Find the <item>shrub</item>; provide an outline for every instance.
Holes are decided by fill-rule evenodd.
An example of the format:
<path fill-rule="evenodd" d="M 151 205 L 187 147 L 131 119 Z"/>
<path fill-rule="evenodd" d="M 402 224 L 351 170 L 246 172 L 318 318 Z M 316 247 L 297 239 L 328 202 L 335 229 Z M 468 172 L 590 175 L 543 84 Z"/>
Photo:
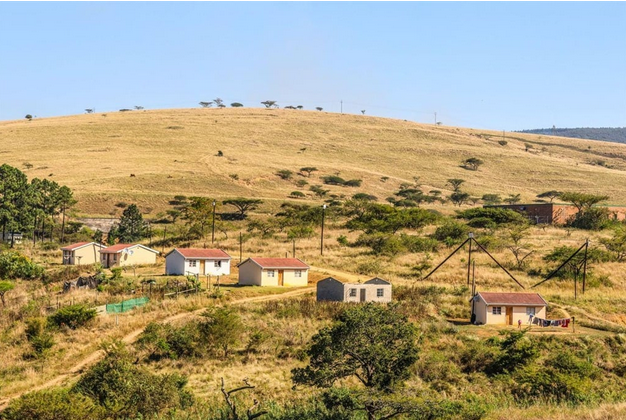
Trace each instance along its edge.
<path fill-rule="evenodd" d="M 471 227 L 476 228 L 495 229 L 497 227 L 497 223 L 495 222 L 491 219 L 487 217 L 476 217 L 478 218 L 471 219 L 468 221 L 467 226 Z"/>
<path fill-rule="evenodd" d="M 524 216 L 517 212 L 509 209 L 499 208 L 488 207 L 484 208 L 473 208 L 457 212 L 459 218 L 470 220 L 478 218 L 488 218 L 498 225 L 509 223 L 522 224 L 528 223 L 528 220 Z"/>
<path fill-rule="evenodd" d="M 14 279 L 18 278 L 27 279 L 34 279 L 42 276 L 44 272 L 44 268 L 33 262 L 27 257 L 15 251 L 8 251 L 0 253 L 0 278 L 7 279 Z"/>
<path fill-rule="evenodd" d="M 231 309 L 227 308 L 210 308 L 201 315 L 206 319 L 199 324 L 200 337 L 204 345 L 209 346 L 214 349 L 219 349 L 223 351 L 224 357 L 228 356 L 230 350 L 239 343 L 241 335 L 244 330 L 244 326 L 239 315 Z"/>
<path fill-rule="evenodd" d="M 31 356 L 38 358 L 45 356 L 48 352 L 55 344 L 53 335 L 48 331 L 46 330 L 47 322 L 46 318 L 39 317 L 35 318 L 32 318 L 26 321 L 26 326 L 25 331 L 27 340 L 31 345 L 33 350 L 33 354 L 27 356 Z"/>
<path fill-rule="evenodd" d="M 439 244 L 436 240 L 430 238 L 413 235 L 401 234 L 399 239 L 407 251 L 415 253 L 420 252 L 436 252 Z"/>
<path fill-rule="evenodd" d="M 72 329 L 75 329 L 85 325 L 90 321 L 96 317 L 97 313 L 95 309 L 91 309 L 83 304 L 77 304 L 64 307 L 48 317 L 48 321 L 53 325 L 60 327 L 64 325 Z"/>
<path fill-rule="evenodd" d="M 342 178 L 338 176 L 332 175 L 328 175 L 330 176 L 326 176 L 322 177 L 322 179 L 325 184 L 332 185 L 345 185 L 346 181 Z"/>
<path fill-rule="evenodd" d="M 571 220 L 568 223 L 569 226 L 581 229 L 592 230 L 600 230 L 606 227 L 610 219 L 609 211 L 605 208 L 589 208 L 591 209 L 582 210 Z"/>
<path fill-rule="evenodd" d="M 345 181 L 343 185 L 345 186 L 352 187 L 360 187 L 362 183 L 362 180 L 356 179 L 352 179 L 354 180 L 349 180 Z"/>
<path fill-rule="evenodd" d="M 498 144 L 502 146 L 506 146 L 508 143 L 508 141 L 504 140 L 500 140 L 499 139 Z"/>
<path fill-rule="evenodd" d="M 137 341 L 138 349 L 148 352 L 148 358 L 152 360 L 169 359 L 177 359 L 181 357 L 193 357 L 200 356 L 206 352 L 205 346 L 198 345 L 198 333 L 197 322 L 192 321 L 181 327 L 176 327 L 169 324 L 160 324 L 153 322 L 148 324 Z"/>
<path fill-rule="evenodd" d="M 293 191 L 290 193 L 290 197 L 297 198 L 303 198 L 307 196 L 303 193 L 299 191 Z"/>
<path fill-rule="evenodd" d="M 307 181 L 304 179 L 300 179 L 296 181 L 296 186 L 300 187 L 304 187 L 304 186 L 308 185 L 308 181 Z"/>
<path fill-rule="evenodd" d="M 452 220 L 448 220 L 442 225 L 437 228 L 433 235 L 433 238 L 439 241 L 444 242 L 449 245 L 461 242 L 467 238 L 468 229 L 466 225 L 462 223 Z"/>
<path fill-rule="evenodd" d="M 284 180 L 288 180 L 292 178 L 293 174 L 293 171 L 285 169 L 277 171 L 276 175 L 280 177 L 280 178 Z"/>
<path fill-rule="evenodd" d="M 290 228 L 287 233 L 287 237 L 290 239 L 303 238 L 309 238 L 313 235 L 314 231 L 312 227 L 308 225 L 298 225 Z"/>
<path fill-rule="evenodd" d="M 53 388 L 28 393 L 17 399 L 11 402 L 8 408 L 2 412 L 1 418 L 5 420 L 22 420 L 26 419 L 33 420 L 81 419 L 94 419 L 104 418 L 104 410 L 93 402 L 91 399 L 79 393 L 71 392 L 67 389 L 61 388 Z"/>

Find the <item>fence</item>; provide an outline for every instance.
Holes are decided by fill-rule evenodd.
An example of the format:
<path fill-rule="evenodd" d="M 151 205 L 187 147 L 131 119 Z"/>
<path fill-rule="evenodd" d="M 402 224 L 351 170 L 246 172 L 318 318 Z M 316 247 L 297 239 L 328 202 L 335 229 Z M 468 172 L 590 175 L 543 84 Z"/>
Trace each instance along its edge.
<path fill-rule="evenodd" d="M 131 299 L 117 303 L 110 304 L 106 304 L 106 313 L 122 313 L 133 309 L 136 307 L 145 305 L 150 300 L 146 297 Z"/>

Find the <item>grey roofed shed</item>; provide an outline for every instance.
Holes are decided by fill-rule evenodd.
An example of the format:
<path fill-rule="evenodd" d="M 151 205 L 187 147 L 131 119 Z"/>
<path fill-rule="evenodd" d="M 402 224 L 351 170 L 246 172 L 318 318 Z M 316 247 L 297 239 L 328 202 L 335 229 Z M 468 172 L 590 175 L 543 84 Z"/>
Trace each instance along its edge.
<path fill-rule="evenodd" d="M 363 283 L 343 283 L 332 277 L 321 280 L 317 284 L 317 301 L 324 301 L 355 302 L 390 302 L 392 299 L 392 287 L 391 283 L 377 277 L 369 280 Z"/>

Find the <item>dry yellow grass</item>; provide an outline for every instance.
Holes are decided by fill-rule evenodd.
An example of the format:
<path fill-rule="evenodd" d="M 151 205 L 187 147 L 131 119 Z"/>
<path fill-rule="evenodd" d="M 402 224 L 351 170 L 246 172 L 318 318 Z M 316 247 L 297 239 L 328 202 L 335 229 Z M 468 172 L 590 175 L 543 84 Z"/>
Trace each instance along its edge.
<path fill-rule="evenodd" d="M 80 200 L 78 208 L 83 214 L 108 215 L 117 201 L 139 202 L 144 210 L 161 211 L 174 194 L 218 197 L 250 196 L 281 200 L 298 187 L 292 182 L 282 180 L 275 175 L 276 170 L 287 169 L 295 171 L 304 166 L 315 166 L 321 170 L 307 180 L 312 184 L 320 184 L 319 176 L 338 173 L 346 179 L 363 178 L 362 188 L 331 187 L 334 192 L 348 194 L 365 191 L 383 198 L 395 191 L 401 182 L 411 182 L 416 175 L 427 189 L 449 190 L 445 180 L 452 178 L 466 178 L 465 189 L 474 195 L 489 193 L 521 193 L 524 200 L 533 199 L 536 194 L 549 189 L 570 190 L 607 194 L 615 204 L 623 203 L 622 192 L 626 186 L 626 145 L 523 134 L 507 134 L 507 146 L 498 145 L 503 133 L 449 127 L 442 127 L 384 118 L 303 111 L 251 109 L 177 109 L 82 115 L 19 121 L 0 121 L 1 151 L 2 161 L 22 169 L 30 177 L 48 177 L 73 189 Z M 460 168 L 460 161 L 470 157 L 478 157 L 486 162 L 477 172 Z M 613 169 L 593 164 L 600 159 Z M 530 151 L 525 151 L 525 142 L 534 145 Z M 218 150 L 223 151 L 224 157 L 216 157 Z M 239 180 L 231 179 L 231 174 L 238 174 Z M 384 176 L 390 177 L 385 183 L 379 179 Z M 34 166 L 26 169 L 25 162 Z"/>

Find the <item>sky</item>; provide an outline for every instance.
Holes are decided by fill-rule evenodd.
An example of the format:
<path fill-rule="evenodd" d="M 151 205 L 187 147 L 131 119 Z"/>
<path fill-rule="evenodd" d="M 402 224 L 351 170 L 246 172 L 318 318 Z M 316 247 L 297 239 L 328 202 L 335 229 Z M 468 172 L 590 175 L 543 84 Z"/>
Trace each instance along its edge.
<path fill-rule="evenodd" d="M 80 114 L 87 108 L 109 112 L 138 105 L 149 109 L 197 107 L 199 102 L 222 98 L 226 103 L 239 102 L 251 107 L 262 107 L 260 101 L 275 100 L 280 106 L 303 105 L 306 110 L 320 107 L 329 112 L 357 113 L 429 123 L 440 122 L 446 125 L 509 131 L 553 127 L 626 127 L 626 2 L 225 2 L 0 2 L 0 120 L 23 119 L 27 113 L 40 117 Z"/>

